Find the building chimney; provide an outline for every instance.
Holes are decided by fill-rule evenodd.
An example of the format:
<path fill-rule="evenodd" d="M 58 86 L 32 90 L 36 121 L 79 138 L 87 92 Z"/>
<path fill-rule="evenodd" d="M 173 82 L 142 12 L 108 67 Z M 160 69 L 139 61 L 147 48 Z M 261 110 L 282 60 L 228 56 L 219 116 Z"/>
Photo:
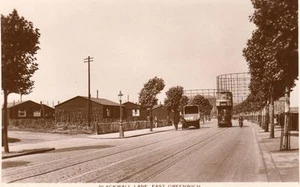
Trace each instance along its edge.
<path fill-rule="evenodd" d="M 97 92 L 97 97 L 96 97 L 98 100 L 98 89 Z"/>

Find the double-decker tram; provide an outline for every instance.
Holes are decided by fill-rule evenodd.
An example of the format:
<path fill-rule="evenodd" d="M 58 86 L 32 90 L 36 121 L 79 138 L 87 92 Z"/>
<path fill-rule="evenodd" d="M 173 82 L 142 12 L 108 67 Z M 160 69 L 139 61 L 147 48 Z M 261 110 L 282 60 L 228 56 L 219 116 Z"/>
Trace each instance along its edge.
<path fill-rule="evenodd" d="M 232 111 L 233 107 L 232 94 L 231 92 L 217 92 L 216 95 L 216 102 L 217 112 L 218 126 L 221 127 L 231 127 L 232 125 Z"/>

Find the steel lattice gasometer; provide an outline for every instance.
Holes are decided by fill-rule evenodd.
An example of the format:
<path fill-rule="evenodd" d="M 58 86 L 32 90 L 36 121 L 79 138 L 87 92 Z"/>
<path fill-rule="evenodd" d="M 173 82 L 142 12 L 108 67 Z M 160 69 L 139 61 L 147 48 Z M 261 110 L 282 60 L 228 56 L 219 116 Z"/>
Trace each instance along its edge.
<path fill-rule="evenodd" d="M 237 73 L 225 74 L 217 76 L 217 90 L 220 91 L 229 91 L 232 93 L 233 97 L 233 102 L 234 104 L 238 104 L 245 100 L 250 93 L 249 87 L 250 81 L 250 73 L 246 72 L 242 73 Z"/>

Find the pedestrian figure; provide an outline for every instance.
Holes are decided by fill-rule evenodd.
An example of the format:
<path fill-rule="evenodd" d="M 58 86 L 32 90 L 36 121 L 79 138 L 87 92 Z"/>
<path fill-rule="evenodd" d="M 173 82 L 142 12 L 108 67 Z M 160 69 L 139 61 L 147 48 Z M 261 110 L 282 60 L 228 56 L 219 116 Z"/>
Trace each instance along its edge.
<path fill-rule="evenodd" d="M 238 119 L 239 123 L 239 126 L 242 127 L 243 125 L 243 117 L 241 116 L 240 115 Z"/>
<path fill-rule="evenodd" d="M 182 130 L 183 130 L 187 129 L 186 124 L 186 120 L 185 120 L 183 115 L 181 115 L 180 118 L 180 122 L 182 125 Z"/>
<path fill-rule="evenodd" d="M 158 126 L 158 120 L 156 116 L 155 115 L 154 122 L 155 128 L 159 127 Z"/>
<path fill-rule="evenodd" d="M 168 126 L 172 126 L 172 121 L 171 121 L 169 116 L 167 116 L 167 124 Z"/>

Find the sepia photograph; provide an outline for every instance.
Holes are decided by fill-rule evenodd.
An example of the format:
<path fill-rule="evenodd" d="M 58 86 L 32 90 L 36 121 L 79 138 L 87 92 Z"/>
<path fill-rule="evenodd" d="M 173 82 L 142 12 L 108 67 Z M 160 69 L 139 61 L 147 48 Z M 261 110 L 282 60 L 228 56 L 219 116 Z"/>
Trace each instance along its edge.
<path fill-rule="evenodd" d="M 2 128 L 1 139 L 2 145 L 1 186 L 82 186 L 105 187 L 196 187 L 219 186 L 299 186 L 299 122 L 298 39 L 298 0 L 50 0 L 0 0 L 1 26 L 1 82 Z"/>

